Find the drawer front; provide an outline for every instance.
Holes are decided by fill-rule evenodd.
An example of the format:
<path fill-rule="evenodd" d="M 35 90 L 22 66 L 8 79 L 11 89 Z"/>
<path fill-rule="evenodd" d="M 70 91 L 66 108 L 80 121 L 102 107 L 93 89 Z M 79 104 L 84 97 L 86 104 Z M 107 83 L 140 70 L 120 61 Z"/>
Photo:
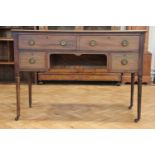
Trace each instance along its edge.
<path fill-rule="evenodd" d="M 136 53 L 112 53 L 111 58 L 111 70 L 114 72 L 127 72 L 129 71 L 130 72 L 139 70 L 138 69 L 138 54 Z"/>
<path fill-rule="evenodd" d="M 47 65 L 46 54 L 43 52 L 20 52 L 19 55 L 19 66 L 20 70 L 25 71 L 43 71 L 47 69 L 48 68 Z"/>
<path fill-rule="evenodd" d="M 68 50 L 72 50 L 76 49 L 76 36 L 64 35 L 60 36 L 56 35 L 41 35 L 35 34 L 37 35 L 19 35 L 19 45 L 18 43 L 19 49 L 54 49 L 58 50 L 57 49 L 61 50 L 62 48 L 62 50 L 66 49 Z"/>
<path fill-rule="evenodd" d="M 139 49 L 139 36 L 81 36 L 80 39 L 80 50 L 90 50 L 107 51 L 138 51 Z"/>

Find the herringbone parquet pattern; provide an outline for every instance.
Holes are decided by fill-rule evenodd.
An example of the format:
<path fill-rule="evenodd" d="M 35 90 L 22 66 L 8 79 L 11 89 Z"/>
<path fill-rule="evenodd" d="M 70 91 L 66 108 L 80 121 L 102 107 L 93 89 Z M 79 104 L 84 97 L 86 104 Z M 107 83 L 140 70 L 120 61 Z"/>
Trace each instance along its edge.
<path fill-rule="evenodd" d="M 14 121 L 15 115 L 15 105 L 16 101 L 15 94 L 15 84 L 0 84 L 0 128 L 155 128 L 155 85 L 146 86 L 145 84 L 143 87 L 143 95 L 142 116 L 142 120 L 138 123 L 134 123 L 133 120 L 136 115 L 136 101 L 137 97 L 135 93 L 134 104 L 135 103 L 133 110 L 128 110 L 129 101 L 130 97 L 130 86 L 128 85 L 118 87 L 116 86 L 94 85 L 76 85 L 72 84 L 68 85 L 61 84 L 41 85 L 33 85 L 33 108 L 29 109 L 28 106 L 28 100 L 27 85 L 21 85 L 21 116 L 19 121 Z M 137 85 L 135 85 L 135 92 L 137 91 Z"/>

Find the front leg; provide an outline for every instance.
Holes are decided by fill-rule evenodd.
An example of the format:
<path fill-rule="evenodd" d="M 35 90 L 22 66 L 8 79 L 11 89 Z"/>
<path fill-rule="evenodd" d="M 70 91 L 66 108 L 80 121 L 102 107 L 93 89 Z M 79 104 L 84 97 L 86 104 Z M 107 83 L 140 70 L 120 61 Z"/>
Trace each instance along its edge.
<path fill-rule="evenodd" d="M 133 105 L 134 95 L 134 81 L 135 73 L 131 73 L 131 91 L 130 102 L 130 106 L 127 108 L 132 109 Z"/>
<path fill-rule="evenodd" d="M 30 71 L 29 75 L 29 79 L 27 80 L 29 80 L 28 84 L 29 98 L 29 108 L 33 107 L 32 106 L 32 73 Z"/>
<path fill-rule="evenodd" d="M 137 110 L 137 118 L 133 121 L 138 122 L 140 120 L 141 116 L 141 105 L 142 91 L 142 75 L 138 75 L 138 97 Z"/>
<path fill-rule="evenodd" d="M 16 78 L 16 110 L 17 114 L 15 119 L 16 121 L 19 120 L 20 114 L 20 75 L 17 75 Z"/>

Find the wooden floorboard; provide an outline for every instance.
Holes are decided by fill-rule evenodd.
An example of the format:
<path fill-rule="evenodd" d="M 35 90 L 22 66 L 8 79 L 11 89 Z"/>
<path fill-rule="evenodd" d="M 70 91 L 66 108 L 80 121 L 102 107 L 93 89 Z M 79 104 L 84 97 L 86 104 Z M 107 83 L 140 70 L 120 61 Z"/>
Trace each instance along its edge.
<path fill-rule="evenodd" d="M 14 121 L 15 115 L 16 104 L 15 91 L 15 84 L 0 84 L 0 128 L 155 128 L 155 85 L 143 85 L 143 93 L 142 118 L 139 123 L 134 123 L 133 121 L 136 115 L 136 107 L 137 95 L 135 95 L 134 100 L 135 104 L 133 110 L 128 110 L 129 101 L 130 95 L 130 86 L 128 85 L 119 86 L 82 84 L 78 85 L 72 84 L 56 84 L 34 85 L 33 88 L 33 108 L 28 108 L 28 95 L 27 91 L 28 89 L 27 85 L 23 84 L 21 86 L 21 116 L 19 121 Z M 135 93 L 137 90 L 137 85 L 135 85 Z"/>

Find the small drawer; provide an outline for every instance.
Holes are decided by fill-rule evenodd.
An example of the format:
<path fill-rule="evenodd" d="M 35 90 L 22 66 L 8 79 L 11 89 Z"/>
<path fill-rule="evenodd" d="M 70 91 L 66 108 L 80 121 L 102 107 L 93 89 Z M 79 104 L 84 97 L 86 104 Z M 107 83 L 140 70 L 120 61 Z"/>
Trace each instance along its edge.
<path fill-rule="evenodd" d="M 35 34 L 36 35 L 26 34 L 28 35 L 24 34 L 26 35 L 19 35 L 19 43 L 18 45 L 19 49 L 49 49 L 62 50 L 60 49 L 65 50 L 65 49 L 69 50 L 73 50 L 76 49 L 76 36 L 64 35 L 58 36 L 60 35 L 52 35 L 48 34 L 43 35 Z"/>
<path fill-rule="evenodd" d="M 112 53 L 111 58 L 111 71 L 114 72 L 128 72 L 137 71 L 138 69 L 138 54 L 136 53 Z"/>
<path fill-rule="evenodd" d="M 81 36 L 80 39 L 80 50 L 90 50 L 107 51 L 138 51 L 139 49 L 139 36 Z"/>
<path fill-rule="evenodd" d="M 43 52 L 20 52 L 19 55 L 19 67 L 21 71 L 43 71 L 47 69 L 48 68 L 47 65 L 46 54 Z"/>

